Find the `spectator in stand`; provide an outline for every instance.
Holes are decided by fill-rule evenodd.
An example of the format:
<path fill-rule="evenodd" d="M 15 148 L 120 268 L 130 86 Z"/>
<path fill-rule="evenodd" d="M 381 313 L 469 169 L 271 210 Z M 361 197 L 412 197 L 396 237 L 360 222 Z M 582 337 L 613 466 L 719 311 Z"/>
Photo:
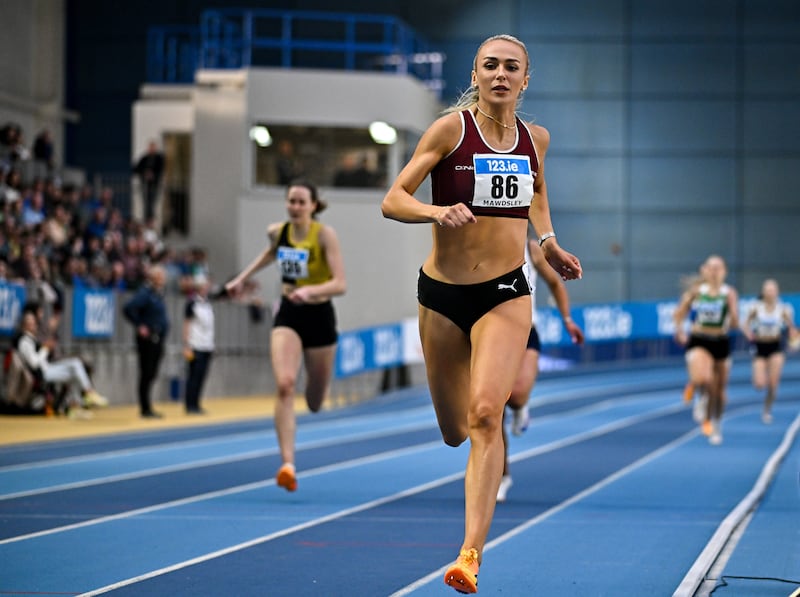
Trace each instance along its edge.
<path fill-rule="evenodd" d="M 6 124 L 0 131 L 0 158 L 8 163 L 13 165 L 18 162 L 26 160 L 30 158 L 30 153 L 25 146 L 22 128 L 19 124 L 11 122 Z"/>
<path fill-rule="evenodd" d="M 35 245 L 30 241 L 31 235 L 29 231 L 20 236 L 20 242 L 18 250 L 15 251 L 16 257 L 12 260 L 11 265 L 14 270 L 21 278 L 26 279 L 31 278 L 31 273 L 30 269 L 35 257 Z"/>
<path fill-rule="evenodd" d="M 111 230 L 112 231 L 107 231 L 102 240 L 102 249 L 105 254 L 107 259 L 109 262 L 120 261 L 123 255 L 122 234 L 120 232 Z"/>
<path fill-rule="evenodd" d="M 144 221 L 148 221 L 155 217 L 156 213 L 155 207 L 158 196 L 158 192 L 164 170 L 165 162 L 164 155 L 160 151 L 156 142 L 151 141 L 146 152 L 138 161 L 134 169 L 134 171 L 139 178 L 141 184 L 144 204 Z"/>
<path fill-rule="evenodd" d="M 145 221 L 141 228 L 141 234 L 144 241 L 149 249 L 157 253 L 161 252 L 164 248 L 164 245 L 158 231 L 158 225 L 155 217 L 151 217 Z"/>
<path fill-rule="evenodd" d="M 25 281 L 17 276 L 15 274 L 5 259 L 0 258 L 0 281 L 11 284 L 24 284 Z"/>
<path fill-rule="evenodd" d="M 29 268 L 29 275 L 26 281 L 26 296 L 29 301 L 38 305 L 38 320 L 48 337 L 56 338 L 63 311 L 63 294 L 51 277 L 48 261 L 40 255 L 32 261 Z"/>
<path fill-rule="evenodd" d="M 10 269 L 6 260 L 0 257 L 0 283 L 14 283 L 17 281 L 10 278 Z"/>
<path fill-rule="evenodd" d="M 103 186 L 100 191 L 100 193 L 96 200 L 96 207 L 103 206 L 109 214 L 114 208 L 114 193 L 112 188 L 108 186 Z"/>
<path fill-rule="evenodd" d="M 65 277 L 68 284 L 74 287 L 88 285 L 88 270 L 86 261 L 78 255 L 73 255 L 69 257 L 65 267 Z"/>
<path fill-rule="evenodd" d="M 71 230 L 77 230 L 80 226 L 81 219 L 80 204 L 80 189 L 74 185 L 71 184 L 62 186 L 62 204 L 65 210 L 69 215 Z"/>
<path fill-rule="evenodd" d="M 287 139 L 283 139 L 277 145 L 278 156 L 276 162 L 277 184 L 283 186 L 288 185 L 291 181 L 304 175 L 302 164 L 296 157 L 293 143 Z"/>
<path fill-rule="evenodd" d="M 108 288 L 111 282 L 111 269 L 109 264 L 103 260 L 96 260 L 88 263 L 88 273 L 85 280 L 85 286 L 94 289 Z"/>
<path fill-rule="evenodd" d="M 343 156 L 339 170 L 335 173 L 333 184 L 337 187 L 348 187 L 359 188 L 375 186 L 376 177 L 374 173 L 369 167 L 367 156 L 359 156 L 359 154 L 354 152 L 349 152 Z"/>
<path fill-rule="evenodd" d="M 198 247 L 190 249 L 180 275 L 179 287 L 181 292 L 188 295 L 194 293 L 196 289 L 196 281 L 198 278 L 205 279 L 209 278 L 210 274 L 205 250 Z"/>
<path fill-rule="evenodd" d="M 34 160 L 44 166 L 47 174 L 53 173 L 54 165 L 54 143 L 49 129 L 45 128 L 37 136 L 34 141 L 33 150 L 33 156 Z"/>
<path fill-rule="evenodd" d="M 52 211 L 45 221 L 43 227 L 48 243 L 55 249 L 60 249 L 68 244 L 71 231 L 71 217 L 69 213 L 62 203 L 58 203 L 54 207 Z"/>
<path fill-rule="evenodd" d="M 19 201 L 22 195 L 23 184 L 20 172 L 14 168 L 9 168 L 5 174 L 2 190 L 3 195 L 2 199 L 8 204 L 12 204 Z"/>
<path fill-rule="evenodd" d="M 110 274 L 107 287 L 113 290 L 117 290 L 121 291 L 127 289 L 127 285 L 124 274 L 124 264 L 118 260 L 112 262 L 110 268 Z"/>
<path fill-rule="evenodd" d="M 26 227 L 32 227 L 43 223 L 46 217 L 45 208 L 45 198 L 43 190 L 38 184 L 23 200 L 22 221 L 22 225 Z"/>
<path fill-rule="evenodd" d="M 4 229 L 0 226 L 0 258 L 8 267 L 8 263 L 9 247 L 7 237 Z"/>
<path fill-rule="evenodd" d="M 18 225 L 14 223 L 13 218 L 8 227 L 8 259 L 12 267 L 16 267 L 17 263 L 21 256 L 24 243 L 24 237 L 26 236 L 22 228 Z"/>
<path fill-rule="evenodd" d="M 143 283 L 144 279 L 145 266 L 143 246 L 145 245 L 140 240 L 133 236 L 128 236 L 125 241 L 125 248 L 122 259 L 124 270 L 124 276 L 126 287 L 130 289 L 136 289 Z"/>
<path fill-rule="evenodd" d="M 81 234 L 85 227 L 91 219 L 96 209 L 100 204 L 95 196 L 93 186 L 86 184 L 80 188 L 77 204 L 77 212 L 74 218 L 76 229 Z"/>
<path fill-rule="evenodd" d="M 86 260 L 87 264 L 91 265 L 91 264 L 99 259 L 102 259 L 102 251 L 101 240 L 98 236 L 88 236 L 84 243 L 82 258 Z"/>
<path fill-rule="evenodd" d="M 114 232 L 120 235 L 125 233 L 127 224 L 123 215 L 120 209 L 112 207 L 108 212 L 108 218 L 106 224 L 106 230 L 109 232 Z"/>
<path fill-rule="evenodd" d="M 13 263 L 16 258 L 15 249 L 15 238 L 18 234 L 17 230 L 7 222 L 4 222 L 3 231 L 2 243 L 0 246 L 0 255 L 9 265 L 10 271 L 13 271 Z"/>
<path fill-rule="evenodd" d="M 93 238 L 102 239 L 105 235 L 107 227 L 107 212 L 105 207 L 101 205 L 95 209 L 85 229 L 85 235 L 86 239 Z"/>
<path fill-rule="evenodd" d="M 49 178 L 45 178 L 43 181 L 45 197 L 45 207 L 48 214 L 53 210 L 55 206 L 63 203 L 63 189 L 60 183 L 57 179 Z"/>

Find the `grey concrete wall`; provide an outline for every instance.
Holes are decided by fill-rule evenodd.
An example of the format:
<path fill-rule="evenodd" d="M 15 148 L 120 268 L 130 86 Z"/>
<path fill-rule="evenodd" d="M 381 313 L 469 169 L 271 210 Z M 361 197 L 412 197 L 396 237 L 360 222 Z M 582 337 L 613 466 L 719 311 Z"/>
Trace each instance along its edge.
<path fill-rule="evenodd" d="M 56 163 L 63 164 L 64 119 L 75 117 L 64 107 L 65 43 L 64 0 L 4 0 L 2 7 L 2 18 L 3 28 L 0 37 L 0 126 L 9 121 L 17 122 L 23 128 L 25 145 L 30 148 L 36 135 L 46 126 L 53 135 L 56 149 Z"/>

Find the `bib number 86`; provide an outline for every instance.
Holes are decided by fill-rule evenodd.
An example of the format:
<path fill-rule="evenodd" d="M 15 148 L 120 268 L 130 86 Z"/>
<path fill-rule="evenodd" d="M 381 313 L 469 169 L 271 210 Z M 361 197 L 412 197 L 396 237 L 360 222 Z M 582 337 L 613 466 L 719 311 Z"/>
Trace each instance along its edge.
<path fill-rule="evenodd" d="M 494 175 L 491 179 L 491 188 L 490 192 L 493 199 L 499 199 L 504 198 L 513 199 L 517 197 L 519 192 L 518 180 L 517 176 L 513 175 L 501 176 L 503 175 Z"/>

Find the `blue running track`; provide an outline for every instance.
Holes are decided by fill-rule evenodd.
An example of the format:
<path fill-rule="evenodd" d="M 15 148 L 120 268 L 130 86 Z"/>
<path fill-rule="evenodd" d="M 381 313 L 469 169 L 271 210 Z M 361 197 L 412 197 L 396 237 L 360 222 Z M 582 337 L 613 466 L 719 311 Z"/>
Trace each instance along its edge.
<path fill-rule="evenodd" d="M 463 473 L 469 446 L 452 449 L 441 443 L 426 388 L 414 388 L 382 396 L 363 405 L 299 418 L 297 440 L 298 492 L 289 494 L 275 486 L 273 476 L 280 463 L 271 419 L 0 448 L 0 595 L 263 596 L 436 596 L 457 594 L 442 583 L 443 569 L 455 558 L 463 532 Z M 555 597 L 713 595 L 717 597 L 786 597 L 800 586 L 800 361 L 789 358 L 771 426 L 761 423 L 761 394 L 749 386 L 749 364 L 742 358 L 733 368 L 722 446 L 711 446 L 692 421 L 690 406 L 681 401 L 685 372 L 680 362 L 543 374 L 531 400 L 533 421 L 525 435 L 511 440 L 511 470 L 514 482 L 506 502 L 498 505 L 480 573 L 479 595 Z"/>

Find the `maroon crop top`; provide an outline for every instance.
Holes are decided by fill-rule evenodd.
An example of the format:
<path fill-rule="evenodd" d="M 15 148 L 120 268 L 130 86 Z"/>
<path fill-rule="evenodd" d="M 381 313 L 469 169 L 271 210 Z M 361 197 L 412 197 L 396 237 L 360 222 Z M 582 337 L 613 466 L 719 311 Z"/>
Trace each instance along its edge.
<path fill-rule="evenodd" d="M 462 123 L 462 137 L 451 153 L 439 162 L 431 172 L 432 194 L 432 205 L 448 206 L 463 202 L 477 216 L 528 218 L 528 212 L 533 196 L 533 183 L 539 171 L 539 161 L 530 131 L 522 121 L 516 117 L 517 140 L 514 147 L 506 151 L 495 150 L 486 143 L 470 110 L 464 110 L 459 113 Z"/>

